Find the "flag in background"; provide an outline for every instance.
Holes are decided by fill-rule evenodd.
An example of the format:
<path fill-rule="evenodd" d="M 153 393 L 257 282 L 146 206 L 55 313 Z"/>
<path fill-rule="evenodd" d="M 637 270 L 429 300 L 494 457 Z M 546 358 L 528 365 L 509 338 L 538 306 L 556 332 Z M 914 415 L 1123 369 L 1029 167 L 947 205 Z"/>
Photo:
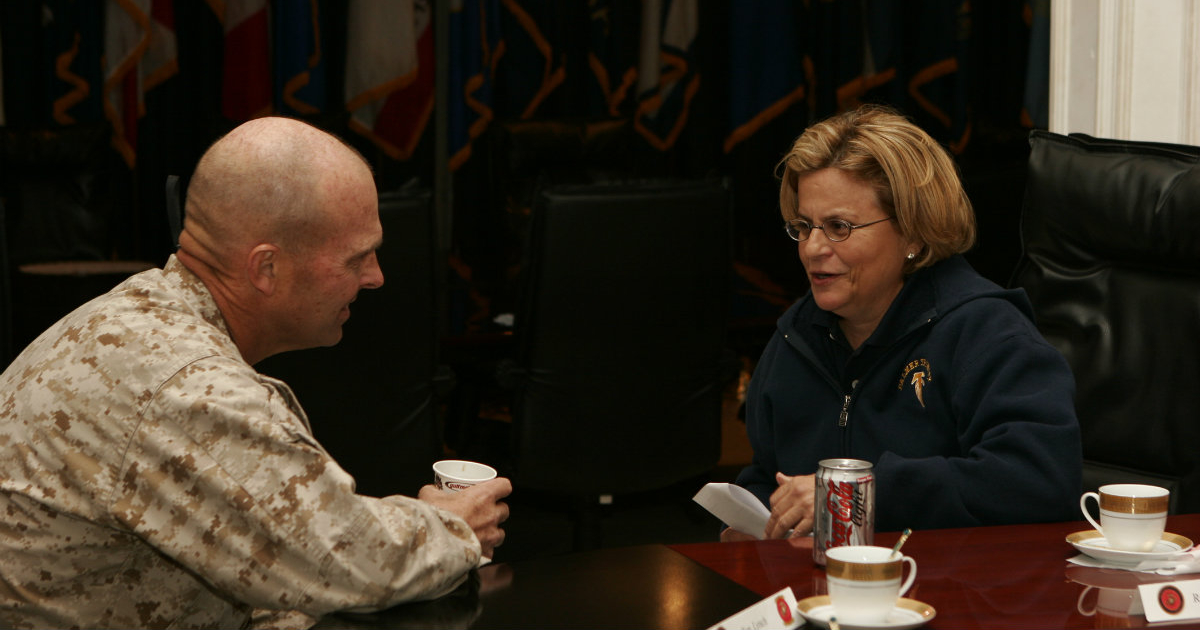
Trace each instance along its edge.
<path fill-rule="evenodd" d="M 637 6 L 630 3 L 611 0 L 589 0 L 589 42 L 587 60 L 593 76 L 595 94 L 589 100 L 589 114 L 618 118 L 631 113 L 630 104 L 634 102 L 633 93 L 637 78 L 638 50 L 641 13 Z"/>
<path fill-rule="evenodd" d="M 223 26 L 224 34 L 224 50 L 222 92 L 222 114 L 231 121 L 243 121 L 269 114 L 272 110 L 272 85 L 270 61 L 270 44 L 268 0 L 207 0 L 210 6 Z"/>
<path fill-rule="evenodd" d="M 897 80 L 899 63 L 905 50 L 906 14 L 911 5 L 902 4 L 902 0 L 872 0 L 868 6 L 857 7 L 861 12 L 853 15 L 853 23 L 847 26 L 847 30 L 853 29 L 854 35 L 846 38 L 859 44 L 860 49 L 854 57 L 857 62 L 853 68 L 841 65 L 846 74 L 837 76 L 836 102 L 839 112 L 859 107 L 864 101 L 864 97 L 891 103 L 903 103 L 906 98 L 902 81 Z"/>
<path fill-rule="evenodd" d="M 560 23 L 565 14 L 571 14 L 572 8 L 557 0 L 502 0 L 503 13 L 499 17 L 503 32 L 505 56 L 504 103 L 499 109 L 522 120 L 533 118 L 546 101 L 566 80 L 566 43 L 554 39 L 568 36 Z"/>
<path fill-rule="evenodd" d="M 743 0 L 730 4 L 730 66 L 733 70 L 730 74 L 730 132 L 723 144 L 724 153 L 729 153 L 737 145 L 797 104 L 803 104 L 806 93 L 805 60 L 798 44 L 803 39 L 798 31 L 799 19 L 797 3 L 790 0 Z"/>
<path fill-rule="evenodd" d="M 350 127 L 371 140 L 393 158 L 408 159 L 418 144 L 433 112 L 434 76 L 432 6 L 429 0 L 396 0 L 385 2 L 370 0 L 350 0 L 347 23 L 347 52 L 345 81 L 346 107 L 351 114 Z"/>
<path fill-rule="evenodd" d="M 655 148 L 665 152 L 674 145 L 686 124 L 691 101 L 699 87 L 700 77 L 690 53 L 699 27 L 698 0 L 644 0 L 638 83 L 639 104 L 634 117 L 634 128 Z"/>
<path fill-rule="evenodd" d="M 44 0 L 40 4 L 41 16 L 40 33 L 44 54 L 40 58 L 48 67 L 37 68 L 48 77 L 49 116 L 52 124 L 69 125 L 79 122 L 90 122 L 102 119 L 101 87 L 103 83 L 102 72 L 104 5 L 92 2 L 80 3 L 61 0 Z M 28 95 L 38 100 L 42 100 L 34 95 Z"/>
<path fill-rule="evenodd" d="M 941 125 L 942 129 L 926 129 L 937 139 L 945 141 L 954 153 L 961 153 L 969 142 L 971 127 L 967 105 L 968 91 L 968 57 L 971 12 L 969 0 L 923 0 L 915 6 L 920 17 L 910 40 L 917 43 L 911 53 L 916 65 L 908 84 L 909 95 L 921 110 Z"/>
<path fill-rule="evenodd" d="M 272 14 L 273 30 L 275 35 L 274 66 L 275 103 L 277 111 L 287 115 L 315 114 L 324 110 L 326 105 L 326 64 L 321 44 L 320 11 L 319 0 L 276 0 Z"/>
<path fill-rule="evenodd" d="M 105 49 L 104 112 L 113 127 L 113 145 L 131 168 L 136 163 L 137 121 L 144 113 L 144 95 L 146 91 L 160 84 L 178 71 L 172 0 L 109 0 L 106 6 L 105 21 Z"/>
<path fill-rule="evenodd" d="M 109 0 L 106 6 L 105 35 L 105 54 L 106 62 L 104 90 L 106 115 L 113 127 L 113 146 L 131 167 L 135 164 L 136 126 L 139 104 L 137 67 L 149 44 L 149 0 Z"/>
<path fill-rule="evenodd" d="M 151 0 L 150 21 L 150 41 L 140 68 L 140 76 L 143 82 L 142 91 L 146 93 L 178 73 L 178 65 L 177 44 L 173 0 Z"/>
<path fill-rule="evenodd" d="M 434 84 L 436 69 L 434 54 L 433 4 L 426 0 L 418 0 L 414 2 L 413 29 L 416 39 L 416 75 L 410 83 L 394 91 L 385 101 L 376 122 L 376 132 L 392 145 L 400 149 L 399 154 L 392 156 L 407 159 L 412 156 L 425 132 L 434 110 L 435 88 Z"/>
<path fill-rule="evenodd" d="M 500 26 L 500 0 L 453 0 L 451 4 L 449 29 L 451 55 L 449 73 L 449 169 L 454 172 L 471 157 L 472 141 L 483 133 L 493 119 L 493 91 L 498 62 L 504 56 L 506 49 Z"/>

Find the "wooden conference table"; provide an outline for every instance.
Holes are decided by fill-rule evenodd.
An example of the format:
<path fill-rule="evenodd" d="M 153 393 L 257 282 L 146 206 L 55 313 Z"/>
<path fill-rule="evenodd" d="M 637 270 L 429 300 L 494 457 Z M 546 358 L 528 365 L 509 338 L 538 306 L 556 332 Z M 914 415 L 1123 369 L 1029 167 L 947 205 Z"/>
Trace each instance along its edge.
<path fill-rule="evenodd" d="M 329 617 L 319 627 L 570 628 L 706 628 L 789 585 L 798 600 L 825 592 L 824 571 L 812 562 L 811 539 L 749 542 L 635 546 L 493 565 L 480 569 L 459 591 L 438 601 L 407 605 L 371 615 Z M 1138 584 L 1200 578 L 1200 574 L 1168 577 L 1111 569 L 1082 568 L 1066 561 L 1079 553 L 1064 540 L 1068 534 L 1092 528 L 1084 521 L 1045 524 L 915 531 L 903 549 L 918 562 L 918 577 L 907 596 L 933 606 L 937 613 L 927 628 L 1077 628 L 1148 627 L 1144 615 L 1129 613 Z M 1200 542 L 1200 514 L 1169 516 L 1167 530 Z M 894 533 L 878 533 L 875 544 L 890 546 L 899 536 Z"/>

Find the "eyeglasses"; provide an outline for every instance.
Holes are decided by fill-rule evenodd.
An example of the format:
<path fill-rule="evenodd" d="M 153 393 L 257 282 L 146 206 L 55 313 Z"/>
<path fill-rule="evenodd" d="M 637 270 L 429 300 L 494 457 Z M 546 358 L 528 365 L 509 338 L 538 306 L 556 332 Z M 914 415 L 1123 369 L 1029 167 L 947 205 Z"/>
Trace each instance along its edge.
<path fill-rule="evenodd" d="M 813 229 L 819 229 L 823 231 L 828 239 L 833 242 L 842 242 L 849 238 L 853 230 L 894 219 L 894 217 L 888 217 L 883 219 L 855 225 L 841 219 L 831 219 L 823 225 L 815 225 L 808 221 L 802 219 L 798 219 L 785 223 L 785 228 L 789 236 L 794 240 L 800 242 L 806 241 L 810 236 Z"/>

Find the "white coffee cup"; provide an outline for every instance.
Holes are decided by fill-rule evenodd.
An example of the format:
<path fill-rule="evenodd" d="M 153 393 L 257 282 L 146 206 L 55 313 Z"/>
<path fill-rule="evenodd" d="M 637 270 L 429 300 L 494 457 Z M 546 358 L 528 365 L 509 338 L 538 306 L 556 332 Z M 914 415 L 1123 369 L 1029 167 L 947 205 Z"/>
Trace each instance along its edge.
<path fill-rule="evenodd" d="M 1102 588 L 1088 585 L 1081 593 L 1077 601 L 1077 609 L 1083 616 L 1096 616 L 1107 621 L 1107 625 L 1098 621 L 1096 627 L 1123 627 L 1119 625 L 1112 625 L 1114 621 L 1127 621 L 1132 614 L 1138 614 L 1133 612 L 1135 602 L 1139 603 L 1138 611 L 1141 612 L 1139 591 L 1134 589 Z M 1085 599 L 1092 590 L 1097 590 L 1096 605 L 1090 609 L 1085 608 Z"/>
<path fill-rule="evenodd" d="M 1080 499 L 1080 506 L 1084 516 L 1104 537 L 1111 548 L 1126 551 L 1148 552 L 1153 550 L 1164 534 L 1169 500 L 1169 491 L 1162 487 L 1139 484 L 1111 484 L 1099 487 L 1099 492 L 1085 492 Z M 1086 503 L 1089 498 L 1095 498 L 1099 506 L 1100 522 L 1096 522 L 1089 512 Z"/>
<path fill-rule="evenodd" d="M 441 490 L 451 492 L 457 492 L 477 484 L 493 479 L 497 476 L 497 471 L 490 466 L 480 463 L 463 460 L 442 460 L 433 464 L 434 478 L 434 485 Z"/>
<path fill-rule="evenodd" d="M 890 548 L 874 546 L 845 546 L 826 549 L 826 580 L 833 611 L 839 622 L 850 624 L 883 624 L 896 604 L 898 598 L 907 592 L 915 580 L 917 569 L 916 562 L 912 557 L 892 552 Z M 903 564 L 910 564 L 909 576 L 902 582 Z"/>

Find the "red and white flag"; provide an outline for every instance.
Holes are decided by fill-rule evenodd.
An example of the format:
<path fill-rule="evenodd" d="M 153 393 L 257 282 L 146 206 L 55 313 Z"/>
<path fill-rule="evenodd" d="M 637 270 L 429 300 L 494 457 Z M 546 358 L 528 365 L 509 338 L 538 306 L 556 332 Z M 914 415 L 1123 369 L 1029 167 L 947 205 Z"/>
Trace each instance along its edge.
<path fill-rule="evenodd" d="M 412 155 L 432 115 L 434 95 L 434 49 L 432 21 L 432 4 L 427 0 L 351 0 L 348 13 L 345 84 L 346 108 L 351 114 L 350 127 L 371 140 L 393 158 L 406 159 Z"/>
<path fill-rule="evenodd" d="M 222 24 L 225 38 L 224 47 L 222 98 L 222 113 L 228 119 L 238 122 L 266 115 L 272 113 L 272 81 L 270 59 L 270 38 L 268 0 L 209 0 L 209 4 Z"/>
<path fill-rule="evenodd" d="M 177 53 L 172 0 L 108 0 L 105 17 L 104 111 L 114 130 L 113 145 L 131 167 L 136 163 L 137 121 L 145 112 L 143 96 L 145 92 L 178 72 Z"/>
<path fill-rule="evenodd" d="M 173 6 L 173 0 L 151 0 L 150 17 L 150 41 L 140 66 L 139 74 L 143 82 L 142 91 L 147 92 L 178 73 L 177 39 Z"/>

